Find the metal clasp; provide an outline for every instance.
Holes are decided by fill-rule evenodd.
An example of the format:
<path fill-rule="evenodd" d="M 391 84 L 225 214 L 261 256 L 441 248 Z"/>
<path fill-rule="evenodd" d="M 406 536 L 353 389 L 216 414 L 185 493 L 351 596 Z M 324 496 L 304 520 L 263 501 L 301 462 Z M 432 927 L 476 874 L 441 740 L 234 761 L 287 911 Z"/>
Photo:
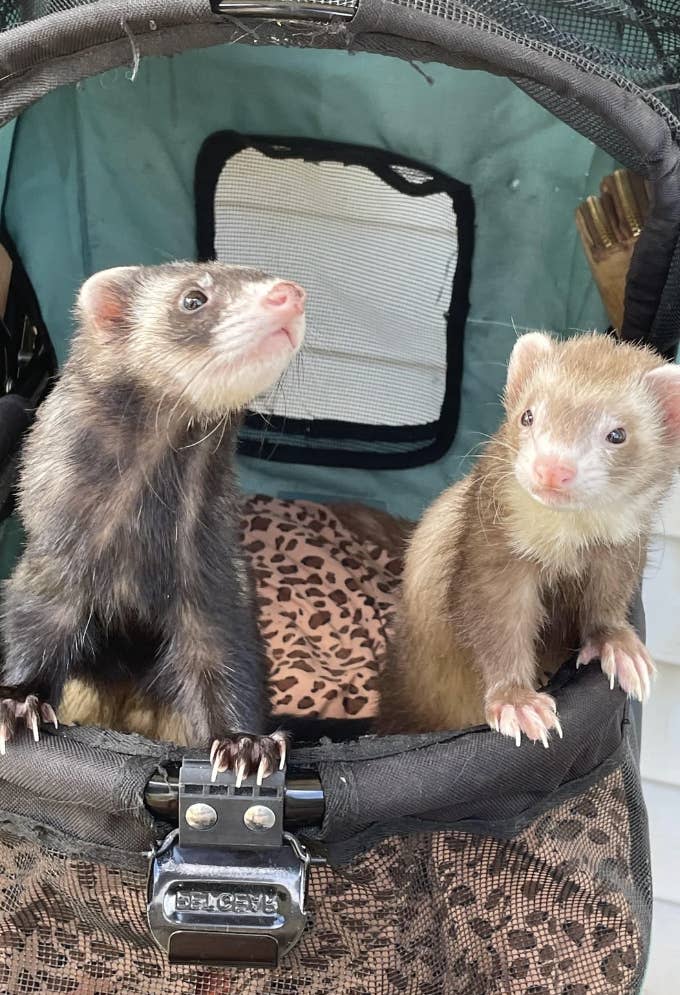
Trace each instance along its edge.
<path fill-rule="evenodd" d="M 311 857 L 299 840 L 283 830 L 284 771 L 272 775 L 259 787 L 253 777 L 237 788 L 233 773 L 226 772 L 212 784 L 209 760 L 185 758 L 180 772 L 179 793 L 179 827 L 168 836 L 152 855 L 148 888 L 148 920 L 152 935 L 173 964 L 207 964 L 225 967 L 277 967 L 281 958 L 299 941 L 307 922 L 305 903 Z"/>
<path fill-rule="evenodd" d="M 245 17 L 253 17 L 277 20 L 308 20 L 323 21 L 350 20 L 356 12 L 356 4 L 351 2 L 325 3 L 314 0 L 260 0 L 260 2 L 248 2 L 248 0 L 211 0 L 211 10 L 217 14 Z"/>

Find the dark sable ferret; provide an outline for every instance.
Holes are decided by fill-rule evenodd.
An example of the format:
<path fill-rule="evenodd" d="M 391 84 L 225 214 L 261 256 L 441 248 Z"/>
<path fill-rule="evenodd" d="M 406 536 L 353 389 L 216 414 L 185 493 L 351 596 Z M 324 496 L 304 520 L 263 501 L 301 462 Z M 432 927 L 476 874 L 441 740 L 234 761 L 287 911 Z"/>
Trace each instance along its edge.
<path fill-rule="evenodd" d="M 429 509 L 413 535 L 406 556 L 402 599 L 387 667 L 382 675 L 380 728 L 384 732 L 450 730 L 484 722 L 520 743 L 522 734 L 547 746 L 551 729 L 561 733 L 555 702 L 547 693 L 537 691 L 539 668 L 550 671 L 575 650 L 582 666 L 598 658 L 613 687 L 616 679 L 627 693 L 642 700 L 648 694 L 654 665 L 626 618 L 643 567 L 652 523 L 680 462 L 680 369 L 651 351 L 592 334 L 559 343 L 540 333 L 520 336 L 510 359 L 505 396 L 506 420 L 469 476 L 445 492 Z"/>
<path fill-rule="evenodd" d="M 240 778 L 258 769 L 260 779 L 273 769 L 286 747 L 282 736 L 264 737 L 268 715 L 264 653 L 257 626 L 251 576 L 238 539 L 239 497 L 233 462 L 239 410 L 281 375 L 301 345 L 304 332 L 304 290 L 254 270 L 215 264 L 176 263 L 157 267 L 123 267 L 99 273 L 83 284 L 78 301 L 79 326 L 61 379 L 42 407 L 26 446 L 20 488 L 20 511 L 29 542 L 6 588 L 2 626 L 5 647 L 4 686 L 0 688 L 0 750 L 12 735 L 17 717 L 22 717 L 38 739 L 38 717 L 54 721 L 66 680 L 76 677 L 115 691 L 116 684 L 131 686 L 180 712 L 194 745 L 213 744 L 215 770 L 235 766 Z"/>

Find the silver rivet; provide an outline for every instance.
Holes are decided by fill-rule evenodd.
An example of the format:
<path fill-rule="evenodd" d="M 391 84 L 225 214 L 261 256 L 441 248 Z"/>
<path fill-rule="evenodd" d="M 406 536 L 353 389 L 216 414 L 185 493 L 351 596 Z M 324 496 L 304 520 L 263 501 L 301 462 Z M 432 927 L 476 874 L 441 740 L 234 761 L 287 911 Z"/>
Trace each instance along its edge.
<path fill-rule="evenodd" d="M 269 807 L 262 805 L 253 805 L 246 810 L 243 817 L 245 825 L 251 830 L 256 831 L 264 831 L 272 828 L 277 820 L 275 814 Z"/>
<path fill-rule="evenodd" d="M 185 815 L 186 822 L 192 829 L 201 830 L 208 829 L 215 825 L 217 818 L 217 813 L 213 807 L 204 803 L 194 803 L 186 810 Z"/>

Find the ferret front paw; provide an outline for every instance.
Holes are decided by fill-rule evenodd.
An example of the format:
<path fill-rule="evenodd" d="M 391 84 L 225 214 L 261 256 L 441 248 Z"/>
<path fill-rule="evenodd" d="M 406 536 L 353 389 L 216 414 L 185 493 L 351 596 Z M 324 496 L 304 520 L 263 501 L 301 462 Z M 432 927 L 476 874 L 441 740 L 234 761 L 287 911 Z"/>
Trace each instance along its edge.
<path fill-rule="evenodd" d="M 549 733 L 554 729 L 561 739 L 563 734 L 557 714 L 557 706 L 553 698 L 546 693 L 520 688 L 512 688 L 498 691 L 487 699 L 486 719 L 491 728 L 514 739 L 519 748 L 522 733 L 532 741 L 540 741 L 546 749 L 549 744 Z"/>
<path fill-rule="evenodd" d="M 43 702 L 34 694 L 21 694 L 14 698 L 12 688 L 0 688 L 0 756 L 5 754 L 7 741 L 11 739 L 15 731 L 17 720 L 23 719 L 27 728 L 31 730 L 35 741 L 39 741 L 39 721 L 51 722 L 56 729 L 58 725 L 57 717 L 51 705 L 47 702 Z"/>
<path fill-rule="evenodd" d="M 640 701 L 646 700 L 649 696 L 651 688 L 651 680 L 657 671 L 645 646 L 631 628 L 623 628 L 610 635 L 604 636 L 595 636 L 587 640 L 577 659 L 577 667 L 584 666 L 596 659 L 600 660 L 602 670 L 609 678 L 612 690 L 617 679 L 621 688 L 630 696 Z"/>
<path fill-rule="evenodd" d="M 229 770 L 235 771 L 236 779 L 236 788 L 240 787 L 243 781 L 256 774 L 256 782 L 259 786 L 264 778 L 285 766 L 288 743 L 287 736 L 281 732 L 276 732 L 268 736 L 233 735 L 221 740 L 217 739 L 212 744 L 210 759 L 213 765 L 211 780 L 215 781 L 218 773 Z"/>

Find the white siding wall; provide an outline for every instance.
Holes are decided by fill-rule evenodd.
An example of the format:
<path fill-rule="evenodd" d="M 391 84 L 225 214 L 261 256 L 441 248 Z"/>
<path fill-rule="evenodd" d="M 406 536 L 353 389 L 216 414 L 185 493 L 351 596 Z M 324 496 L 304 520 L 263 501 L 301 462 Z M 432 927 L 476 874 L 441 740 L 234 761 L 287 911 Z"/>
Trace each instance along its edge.
<path fill-rule="evenodd" d="M 642 739 L 642 765 L 643 785 L 649 814 L 655 901 L 651 957 L 643 995 L 667 995 L 678 990 L 678 973 L 680 969 L 680 483 L 671 496 L 663 514 L 663 527 L 656 538 L 644 584 L 644 597 L 647 622 L 647 642 L 659 671 L 651 699 L 644 711 Z"/>

